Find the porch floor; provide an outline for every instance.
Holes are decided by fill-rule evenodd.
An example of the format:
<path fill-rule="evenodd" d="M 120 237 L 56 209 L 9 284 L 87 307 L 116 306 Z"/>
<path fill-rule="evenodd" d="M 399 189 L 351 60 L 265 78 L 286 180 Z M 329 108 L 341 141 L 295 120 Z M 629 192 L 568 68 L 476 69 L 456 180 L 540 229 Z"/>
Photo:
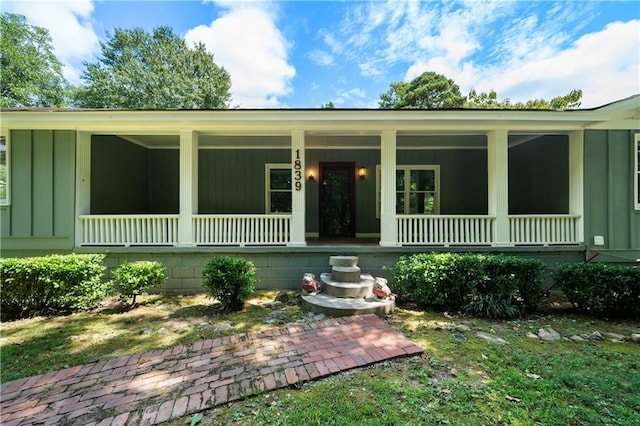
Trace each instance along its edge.
<path fill-rule="evenodd" d="M 292 324 L 269 330 L 200 341 L 188 346 L 178 346 L 74 367 L 4 383 L 0 386 L 1 408 L 0 423 L 6 426 L 25 424 L 67 424 L 124 425 L 155 424 L 194 413 L 249 396 L 311 380 L 389 359 L 422 353 L 424 349 L 412 342 L 375 315 L 334 318 L 303 324 Z"/>

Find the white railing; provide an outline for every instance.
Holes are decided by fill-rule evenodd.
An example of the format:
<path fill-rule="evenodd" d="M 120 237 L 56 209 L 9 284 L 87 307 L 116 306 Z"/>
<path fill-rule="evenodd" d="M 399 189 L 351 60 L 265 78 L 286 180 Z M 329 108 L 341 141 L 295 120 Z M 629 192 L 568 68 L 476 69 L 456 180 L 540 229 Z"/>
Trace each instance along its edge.
<path fill-rule="evenodd" d="M 193 220 L 193 233 L 196 245 L 285 245 L 291 241 L 291 215 L 237 215 L 194 215 Z"/>
<path fill-rule="evenodd" d="M 396 215 L 399 245 L 443 245 L 447 246 L 451 244 L 460 245 L 488 245 L 494 241 L 495 218 L 490 216 L 477 215 Z"/>
<path fill-rule="evenodd" d="M 178 215 L 83 215 L 79 217 L 82 229 L 82 238 L 81 245 L 173 245 L 178 243 Z"/>
<path fill-rule="evenodd" d="M 580 215 L 509 215 L 510 237 L 511 242 L 515 244 L 540 244 L 544 245 L 553 244 L 579 244 L 578 229 Z"/>

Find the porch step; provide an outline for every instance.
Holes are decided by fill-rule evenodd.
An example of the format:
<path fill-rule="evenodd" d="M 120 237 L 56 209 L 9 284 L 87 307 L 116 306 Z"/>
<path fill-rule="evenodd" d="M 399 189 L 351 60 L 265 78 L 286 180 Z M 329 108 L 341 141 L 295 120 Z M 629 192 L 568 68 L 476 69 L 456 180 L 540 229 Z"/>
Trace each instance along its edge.
<path fill-rule="evenodd" d="M 335 267 L 356 267 L 358 259 L 358 256 L 330 256 L 329 262 L 330 266 Z"/>
<path fill-rule="evenodd" d="M 361 276 L 361 271 L 359 267 L 355 266 L 345 266 L 347 267 L 339 266 L 333 266 L 331 274 L 332 279 L 336 281 L 343 282 L 354 283 L 359 281 Z"/>
<path fill-rule="evenodd" d="M 375 314 L 379 316 L 385 316 L 394 312 L 396 302 L 392 299 L 386 300 L 380 300 L 375 297 L 359 298 L 342 298 L 336 297 L 323 293 L 319 293 L 314 295 L 302 295 L 302 304 L 304 308 L 310 311 L 322 313 L 331 316 L 347 316 L 354 315 Z"/>
<path fill-rule="evenodd" d="M 328 273 L 323 273 L 320 278 L 321 282 L 321 289 L 323 293 L 332 296 L 342 298 L 363 298 L 370 297 L 373 295 L 372 291 L 374 283 L 374 278 L 369 274 L 364 274 L 358 275 L 358 280 L 354 280 L 354 282 L 345 282 L 334 279 L 334 274 Z"/>
<path fill-rule="evenodd" d="M 375 282 L 375 278 L 369 274 L 361 274 L 361 269 L 357 266 L 358 256 L 330 256 L 329 262 L 332 267 L 332 273 L 322 273 L 320 277 L 320 293 L 310 294 L 303 290 L 301 297 L 303 308 L 310 311 L 322 313 L 332 316 L 346 316 L 350 315 L 375 314 L 383 317 L 393 312 L 395 308 L 395 299 L 391 297 L 385 300 L 379 299 L 372 294 Z"/>

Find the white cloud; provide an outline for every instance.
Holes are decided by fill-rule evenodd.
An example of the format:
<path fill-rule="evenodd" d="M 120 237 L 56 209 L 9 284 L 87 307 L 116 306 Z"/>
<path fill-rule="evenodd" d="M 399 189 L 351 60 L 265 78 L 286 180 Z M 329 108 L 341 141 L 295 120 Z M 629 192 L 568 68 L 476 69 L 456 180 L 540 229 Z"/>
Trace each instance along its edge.
<path fill-rule="evenodd" d="M 603 30 L 583 35 L 567 48 L 545 50 L 544 55 L 536 54 L 525 55 L 511 62 L 506 68 L 501 70 L 496 67 L 484 70 L 478 81 L 477 89 L 485 91 L 495 89 L 501 98 L 506 97 L 516 100 L 525 100 L 533 98 L 542 98 L 549 99 L 558 95 L 563 95 L 574 89 L 583 89 L 583 107 L 593 107 L 605 104 L 640 92 L 640 25 L 640 19 L 627 22 L 617 22 L 607 25 Z"/>
<path fill-rule="evenodd" d="M 216 63 L 224 67 L 231 74 L 233 104 L 245 108 L 282 107 L 279 97 L 289 94 L 292 90 L 291 81 L 295 75 L 295 69 L 288 61 L 289 44 L 275 24 L 275 17 L 266 8 L 270 4 L 252 3 L 239 3 L 226 1 L 214 3 L 227 9 L 208 25 L 201 25 L 186 32 L 185 38 L 188 43 L 202 42 L 213 55 Z"/>
<path fill-rule="evenodd" d="M 79 84 L 82 61 L 92 59 L 99 49 L 98 37 L 95 30 L 91 16 L 94 8 L 92 0 L 22 0 L 18 1 L 10 0 L 2 3 L 2 11 L 24 15 L 30 24 L 48 29 L 51 36 L 55 54 L 64 66 L 64 76 L 73 84 Z"/>
<path fill-rule="evenodd" d="M 334 63 L 333 56 L 325 51 L 316 49 L 308 52 L 307 57 L 313 62 L 318 65 L 323 66 L 329 66 Z"/>

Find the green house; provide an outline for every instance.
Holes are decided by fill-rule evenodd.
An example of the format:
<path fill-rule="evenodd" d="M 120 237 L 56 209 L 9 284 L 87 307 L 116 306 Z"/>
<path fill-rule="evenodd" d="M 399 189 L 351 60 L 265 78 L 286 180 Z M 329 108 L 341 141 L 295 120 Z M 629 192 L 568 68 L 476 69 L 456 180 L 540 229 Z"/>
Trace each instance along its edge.
<path fill-rule="evenodd" d="M 2 256 L 27 256 L 58 252 L 104 252 L 111 267 L 126 259 L 162 260 L 170 275 L 166 291 L 192 291 L 200 288 L 202 266 L 212 255 L 227 254 L 247 257 L 256 263 L 263 288 L 298 288 L 303 272 L 320 272 L 332 254 L 359 255 L 362 269 L 379 275 L 402 254 L 429 251 L 463 251 L 496 252 L 540 257 L 548 262 L 593 260 L 637 264 L 640 260 L 640 94 L 599 108 L 561 111 L 515 110 L 151 110 L 6 109 L 1 112 L 0 248 Z"/>

